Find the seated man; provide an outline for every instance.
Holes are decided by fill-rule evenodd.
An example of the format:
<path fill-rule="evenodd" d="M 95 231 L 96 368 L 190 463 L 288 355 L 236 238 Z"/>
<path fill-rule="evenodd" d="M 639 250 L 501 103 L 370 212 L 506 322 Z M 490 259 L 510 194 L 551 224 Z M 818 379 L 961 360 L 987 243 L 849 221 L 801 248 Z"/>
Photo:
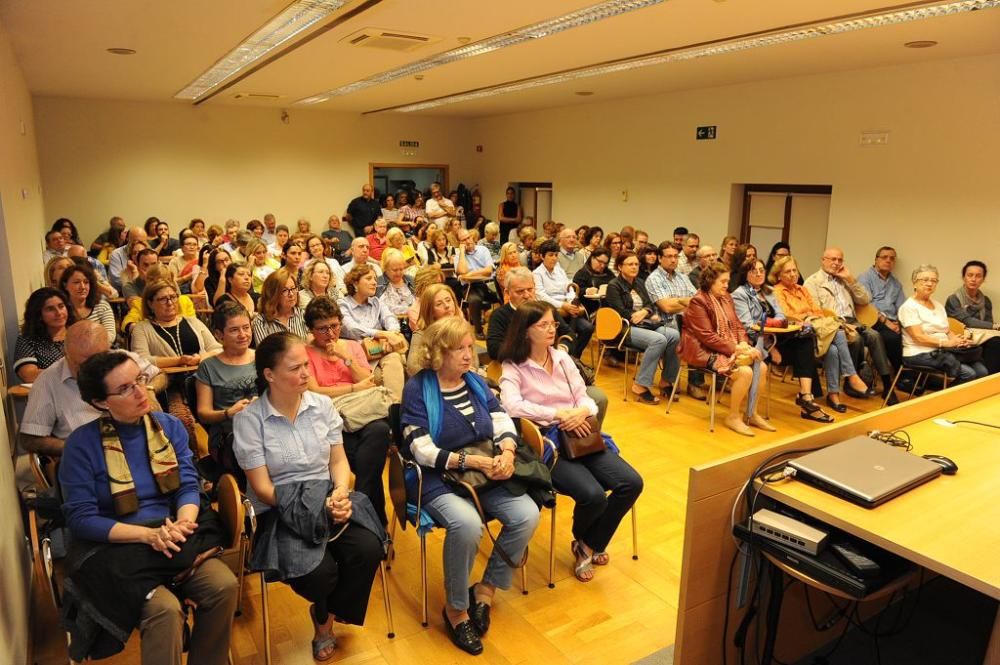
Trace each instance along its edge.
<path fill-rule="evenodd" d="M 677 228 L 685 230 L 682 246 L 682 251 L 679 257 L 678 267 L 677 271 L 684 275 L 689 275 L 698 263 L 697 258 L 697 253 L 700 248 L 700 238 L 697 234 L 688 232 L 682 227 Z"/>
<path fill-rule="evenodd" d="M 872 327 L 881 335 L 889 360 L 895 370 L 902 364 L 902 333 L 898 318 L 898 309 L 907 299 L 901 284 L 893 274 L 897 256 L 894 247 L 884 246 L 877 249 L 874 265 L 859 276 L 857 281 L 871 294 L 871 303 L 878 311 L 878 322 Z"/>
<path fill-rule="evenodd" d="M 382 253 L 387 247 L 387 240 L 386 236 L 388 228 L 388 223 L 384 218 L 380 217 L 375 220 L 372 233 L 366 236 L 369 244 L 369 254 L 372 259 L 376 261 L 381 261 Z"/>
<path fill-rule="evenodd" d="M 345 275 L 351 271 L 355 266 L 366 264 L 370 266 L 374 269 L 377 278 L 382 276 L 381 264 L 370 257 L 370 245 L 367 237 L 363 236 L 354 239 L 351 244 L 351 260 L 342 266 Z"/>
<path fill-rule="evenodd" d="M 488 284 L 493 275 L 494 267 L 493 261 L 487 248 L 476 244 L 476 239 L 471 232 L 459 226 L 457 237 L 464 253 L 465 262 L 464 271 L 461 261 L 458 265 L 456 271 L 461 281 L 469 284 L 467 299 L 469 310 L 469 318 L 474 327 L 477 340 L 484 340 L 482 311 L 483 303 L 497 302 L 497 296 L 490 288 Z"/>
<path fill-rule="evenodd" d="M 159 265 L 159 259 L 155 250 L 145 249 L 139 252 L 134 263 L 130 263 L 126 271 L 122 273 L 123 285 L 123 295 L 130 308 L 136 301 L 140 301 L 146 284 L 148 271 L 154 266 Z"/>
<path fill-rule="evenodd" d="M 58 230 L 51 230 L 45 235 L 46 248 L 43 254 L 43 260 L 42 265 L 45 266 L 51 259 L 59 257 L 66 256 L 67 245 L 65 236 Z"/>
<path fill-rule="evenodd" d="M 575 342 L 569 352 L 578 359 L 587 346 L 594 331 L 594 325 L 587 316 L 586 310 L 579 302 L 578 295 L 569 277 L 559 263 L 560 247 L 555 241 L 549 240 L 542 243 L 540 250 L 543 263 L 534 270 L 535 291 L 539 299 L 549 303 L 556 307 L 560 315 L 574 332 Z"/>
<path fill-rule="evenodd" d="M 825 250 L 821 258 L 821 269 L 807 278 L 804 285 L 817 300 L 821 308 L 831 311 L 853 325 L 857 325 L 855 306 L 869 303 L 871 299 L 869 292 L 854 277 L 844 262 L 844 256 L 841 249 L 832 247 Z M 883 398 L 887 395 L 893 379 L 892 370 L 881 335 L 872 329 L 859 325 L 856 340 L 849 343 L 855 368 L 860 368 L 863 358 L 864 348 L 868 348 L 876 370 L 882 379 L 883 387 Z M 851 397 L 862 398 L 875 394 L 874 389 L 870 387 L 867 393 L 859 393 L 846 384 L 843 391 Z M 890 403 L 894 403 L 894 399 L 890 399 Z"/>
<path fill-rule="evenodd" d="M 699 247 L 695 253 L 695 262 L 688 273 L 689 279 L 696 291 L 700 289 L 700 277 L 701 271 L 718 260 L 718 252 L 711 246 L 705 245 Z M 691 234 L 687 237 L 690 239 L 695 234 Z"/>
<path fill-rule="evenodd" d="M 81 399 L 77 381 L 79 369 L 83 362 L 95 354 L 110 350 L 105 329 L 98 322 L 87 319 L 75 323 L 68 328 L 65 341 L 65 356 L 51 365 L 36 378 L 29 395 L 20 427 L 20 441 L 25 451 L 53 456 L 61 455 L 65 440 L 73 430 L 102 416 L 101 412 Z M 128 352 L 140 369 L 150 379 L 146 389 L 163 390 L 166 386 L 165 377 L 158 368 L 135 354 Z"/>
<path fill-rule="evenodd" d="M 680 253 L 680 246 L 669 241 L 664 241 L 659 246 L 659 266 L 650 275 L 645 284 L 650 299 L 655 303 L 661 314 L 671 328 L 677 332 L 679 341 L 680 326 L 675 315 L 683 315 L 696 291 L 688 277 L 679 272 L 678 266 Z M 704 373 L 695 369 L 689 369 L 687 392 L 692 398 L 703 401 L 707 398 L 704 388 Z M 670 382 L 675 379 L 671 375 Z"/>
<path fill-rule="evenodd" d="M 508 299 L 507 303 L 496 309 L 490 319 L 487 341 L 487 351 L 491 359 L 498 359 L 499 352 L 516 309 L 524 302 L 536 300 L 535 279 L 531 272 L 526 267 L 516 267 L 507 272 L 503 287 Z M 607 395 L 599 388 L 593 385 L 587 387 L 587 393 L 598 405 L 598 421 L 602 425 L 608 406 Z M 574 337 L 573 332 L 557 313 L 556 318 L 558 324 L 557 339 L 565 336 Z"/>
<path fill-rule="evenodd" d="M 584 267 L 586 258 L 582 252 L 578 251 L 576 232 L 570 228 L 565 228 L 559 234 L 558 240 L 559 246 L 558 261 L 564 272 L 571 278 L 576 275 L 577 272 Z"/>
<path fill-rule="evenodd" d="M 108 264 L 109 279 L 113 287 L 120 292 L 122 291 L 122 285 L 126 268 L 135 243 L 148 243 L 148 237 L 144 229 L 140 227 L 133 227 L 128 232 L 126 244 L 113 250 L 109 255 Z"/>
<path fill-rule="evenodd" d="M 342 229 L 341 219 L 335 213 L 328 218 L 328 229 L 322 232 L 322 237 L 325 244 L 329 243 L 332 248 L 331 256 L 342 262 L 350 261 L 349 251 L 353 238 L 346 230 Z"/>

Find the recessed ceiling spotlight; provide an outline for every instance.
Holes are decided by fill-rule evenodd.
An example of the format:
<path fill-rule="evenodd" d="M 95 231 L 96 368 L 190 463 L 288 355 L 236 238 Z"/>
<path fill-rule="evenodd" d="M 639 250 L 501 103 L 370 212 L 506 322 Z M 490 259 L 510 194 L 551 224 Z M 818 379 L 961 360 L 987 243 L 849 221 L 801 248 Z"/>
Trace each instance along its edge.
<path fill-rule="evenodd" d="M 937 41 L 927 40 L 918 40 L 905 43 L 903 47 L 917 49 L 929 48 L 937 45 L 939 43 Z"/>
<path fill-rule="evenodd" d="M 117 47 L 105 49 L 107 52 L 116 55 L 124 56 L 136 54 L 136 50 L 128 48 L 122 48 Z"/>
<path fill-rule="evenodd" d="M 424 79 L 424 75 L 422 74 L 417 74 L 413 77 L 418 81 L 422 81 Z"/>
<path fill-rule="evenodd" d="M 591 96 L 595 94 L 593 91 L 578 91 L 574 93 L 575 95 L 584 97 Z"/>
<path fill-rule="evenodd" d="M 467 44 L 471 42 L 471 38 L 466 36 L 462 36 L 457 38 L 458 43 L 463 45 Z"/>

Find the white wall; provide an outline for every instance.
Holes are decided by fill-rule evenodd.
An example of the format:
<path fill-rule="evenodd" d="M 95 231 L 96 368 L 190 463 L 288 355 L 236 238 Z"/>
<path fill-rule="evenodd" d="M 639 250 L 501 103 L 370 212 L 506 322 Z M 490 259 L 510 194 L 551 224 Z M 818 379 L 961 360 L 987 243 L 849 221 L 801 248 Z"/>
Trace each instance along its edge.
<path fill-rule="evenodd" d="M 330 213 L 343 213 L 349 200 L 359 195 L 362 183 L 368 181 L 369 162 L 449 164 L 452 187 L 463 181 L 473 148 L 466 139 L 465 123 L 403 115 L 363 116 L 316 111 L 291 111 L 288 125 L 281 122 L 279 110 L 205 106 L 171 103 L 138 103 L 38 97 L 35 102 L 47 218 L 66 216 L 75 221 L 88 241 L 105 228 L 111 216 L 120 215 L 136 226 L 152 215 L 168 220 L 174 233 L 194 216 L 219 225 L 231 216 L 244 222 L 272 211 L 280 222 L 292 225 L 300 216 L 311 220 L 315 229 L 323 229 Z M 420 141 L 418 156 L 402 157 L 399 140 Z"/>
<path fill-rule="evenodd" d="M 39 239 L 43 238 L 45 227 L 41 201 L 31 97 L 13 53 L 5 29 L 0 24 L 0 201 L 3 223 L 0 240 L 0 317 L 4 321 L 0 329 L 8 335 L 0 354 L 11 358 L 19 313 L 18 303 L 25 302 L 33 284 L 41 281 L 41 247 Z M 0 407 L 0 513 L 0 600 L 3 609 L 0 624 L 0 663 L 25 664 L 28 651 L 28 632 L 30 564 L 24 546 L 24 534 L 10 456 L 6 409 L 7 399 Z"/>
<path fill-rule="evenodd" d="M 473 165 L 489 212 L 494 212 L 508 181 L 552 181 L 554 188 L 554 219 L 575 226 L 582 224 L 619 228 L 627 222 L 651 231 L 653 239 L 664 240 L 675 226 L 686 225 L 713 246 L 725 235 L 730 218 L 731 186 L 735 183 L 829 184 L 833 190 L 828 242 L 844 247 L 849 265 L 858 273 L 869 265 L 879 244 L 893 244 L 899 252 L 899 275 L 907 285 L 909 272 L 917 263 L 933 262 L 943 270 L 942 296 L 958 287 L 959 266 L 968 258 L 980 258 L 1000 272 L 1000 187 L 996 186 L 1000 148 L 1000 55 L 751 83 L 474 120 L 470 139 L 485 146 Z M 891 130 L 888 146 L 859 147 L 859 133 L 864 130 Z M 718 124 L 717 141 L 694 141 L 695 127 Z M 805 270 L 818 267 L 818 257 L 800 257 Z M 628 188 L 629 201 L 621 201 L 621 190 Z"/>

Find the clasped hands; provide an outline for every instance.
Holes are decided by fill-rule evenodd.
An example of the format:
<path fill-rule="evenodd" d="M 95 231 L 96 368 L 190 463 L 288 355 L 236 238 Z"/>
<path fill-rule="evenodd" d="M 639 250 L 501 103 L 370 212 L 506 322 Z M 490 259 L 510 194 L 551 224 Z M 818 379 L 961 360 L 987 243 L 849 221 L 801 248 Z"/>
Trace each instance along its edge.
<path fill-rule="evenodd" d="M 167 518 L 159 528 L 150 528 L 147 542 L 154 550 L 162 553 L 168 558 L 173 558 L 173 552 L 181 552 L 180 544 L 186 542 L 186 538 L 199 528 L 197 523 L 188 519 L 180 519 L 173 521 Z"/>
<path fill-rule="evenodd" d="M 573 433 L 577 437 L 588 436 L 591 432 L 591 427 L 588 421 L 590 414 L 589 410 L 583 407 L 575 407 L 577 408 L 561 409 L 557 410 L 555 414 L 559 429 Z"/>
<path fill-rule="evenodd" d="M 352 512 L 352 504 L 350 499 L 348 490 L 343 487 L 338 487 L 327 497 L 326 506 L 329 514 L 334 523 L 343 523 L 350 519 Z"/>

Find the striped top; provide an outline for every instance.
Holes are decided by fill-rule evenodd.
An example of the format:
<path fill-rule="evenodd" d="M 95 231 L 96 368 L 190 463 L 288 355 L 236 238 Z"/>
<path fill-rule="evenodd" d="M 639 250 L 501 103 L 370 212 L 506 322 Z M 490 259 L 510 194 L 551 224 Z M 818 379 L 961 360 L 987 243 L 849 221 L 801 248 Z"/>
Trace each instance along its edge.
<path fill-rule="evenodd" d="M 467 387 L 463 385 L 456 389 L 447 391 L 442 389 L 442 396 L 445 401 L 461 413 L 471 424 L 475 425 L 475 413 Z"/>

